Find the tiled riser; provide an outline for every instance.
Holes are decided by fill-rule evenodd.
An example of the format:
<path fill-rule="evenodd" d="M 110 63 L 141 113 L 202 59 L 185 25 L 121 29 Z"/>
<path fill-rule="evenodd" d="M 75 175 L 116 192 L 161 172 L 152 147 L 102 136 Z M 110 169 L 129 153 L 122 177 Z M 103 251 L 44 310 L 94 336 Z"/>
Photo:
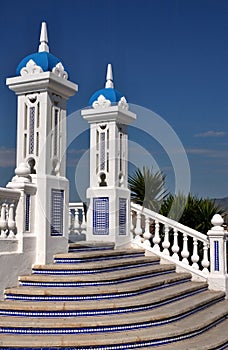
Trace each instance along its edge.
<path fill-rule="evenodd" d="M 118 350 L 131 349 L 147 347 L 152 347 L 159 346 L 172 343 L 186 339 L 188 339 L 203 333 L 215 326 L 223 320 L 215 322 L 215 323 L 200 330 L 188 333 L 180 336 L 172 337 L 168 339 L 163 339 L 140 342 L 129 343 L 112 345 L 89 346 L 84 347 L 84 346 L 80 347 L 74 346 L 62 346 L 61 345 L 61 350 Z M 44 347 L 40 348 L 36 347 L 30 347 L 29 349 L 37 350 L 59 350 L 60 348 L 58 347 Z M 16 350 L 20 349 L 21 350 L 29 350 L 27 348 L 19 346 L 15 347 L 5 347 L 0 349 L 11 350 Z M 216 349 L 217 350 L 223 350 L 227 349 L 226 345 Z M 174 344 L 174 348 L 175 350 L 175 346 Z"/>
<path fill-rule="evenodd" d="M 74 301 L 95 300 L 108 299 L 117 298 L 130 297 L 144 294 L 153 291 L 160 290 L 176 285 L 186 283 L 190 281 L 189 279 L 185 279 L 178 282 L 173 282 L 168 285 L 159 285 L 158 287 L 148 288 L 147 289 L 135 292 L 134 291 L 127 293 L 109 294 L 85 296 L 49 296 L 25 295 L 7 294 L 5 295 L 5 299 L 11 300 L 38 301 Z M 200 291 L 204 291 L 208 289 L 205 287 L 200 289 Z"/>
<path fill-rule="evenodd" d="M 118 260 L 121 259 L 131 258 L 142 257 L 145 255 L 141 253 L 137 254 L 134 254 L 117 256 L 103 257 L 89 258 L 85 259 L 69 258 L 56 258 L 54 259 L 54 263 L 59 263 L 57 264 L 64 263 L 70 264 L 75 263 L 80 263 L 91 262 L 104 261 L 118 259 Z"/>
<path fill-rule="evenodd" d="M 110 250 L 110 247 L 105 248 L 107 247 L 99 248 L 99 249 L 95 247 L 93 248 L 89 247 L 91 248 L 86 247 L 88 248 L 71 248 L 69 249 L 69 253 L 76 252 L 87 252 L 92 251 L 90 252 L 99 251 L 105 251 Z"/>
<path fill-rule="evenodd" d="M 96 286 L 100 286 L 117 284 L 145 279 L 166 274 L 173 273 L 173 270 L 169 270 L 171 271 L 167 271 L 140 276 L 132 277 L 111 281 L 90 282 L 28 282 L 23 282 L 21 281 L 19 282 L 20 286 L 43 287 L 47 288 L 54 287 L 75 287 Z"/>
<path fill-rule="evenodd" d="M 123 270 L 127 270 L 132 268 L 141 267 L 158 265 L 160 263 L 156 262 L 140 264 L 134 265 L 130 265 L 121 267 L 109 268 L 98 269 L 90 270 L 55 270 L 33 269 L 32 272 L 34 274 L 39 274 L 58 275 L 69 275 L 88 274 L 94 274 L 104 272 L 111 272 Z"/>
<path fill-rule="evenodd" d="M 183 315 L 171 318 L 167 320 L 158 321 L 150 322 L 145 322 L 141 324 L 136 324 L 117 326 L 92 327 L 86 328 L 44 328 L 40 329 L 38 328 L 34 329 L 18 327 L 19 328 L 14 328 L 4 327 L 0 328 L 0 333 L 17 334 L 59 334 L 71 334 L 92 333 L 113 332 L 126 331 L 144 328 L 159 326 L 171 323 L 180 320 L 184 318 L 208 307 L 208 305 L 212 305 L 213 303 L 208 304 L 193 310 L 188 312 Z"/>
<path fill-rule="evenodd" d="M 194 295 L 199 294 L 198 290 L 197 292 L 193 292 L 180 297 L 175 298 L 151 305 L 147 305 L 129 308 L 107 309 L 93 310 L 61 311 L 52 312 L 40 311 L 37 312 L 33 311 L 20 311 L 4 310 L 0 310 L 0 316 L 12 316 L 35 317 L 74 317 L 89 316 L 108 315 L 119 314 L 133 312 L 138 312 L 142 311 L 151 310 L 171 303 L 175 301 L 181 300 L 190 296 Z M 206 304 L 207 305 L 195 308 L 192 312 L 185 314 L 187 315 L 191 314 L 197 311 L 201 310 L 210 305 L 212 305 L 216 302 L 224 298 L 221 298 Z"/>

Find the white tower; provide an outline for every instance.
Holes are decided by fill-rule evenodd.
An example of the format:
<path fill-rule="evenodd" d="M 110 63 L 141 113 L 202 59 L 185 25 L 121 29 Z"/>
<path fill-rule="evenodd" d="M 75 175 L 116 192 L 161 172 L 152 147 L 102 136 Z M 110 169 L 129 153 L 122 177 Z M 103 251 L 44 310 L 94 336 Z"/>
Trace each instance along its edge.
<path fill-rule="evenodd" d="M 51 260 L 53 253 L 67 251 L 68 239 L 68 205 L 69 195 L 68 182 L 66 176 L 66 100 L 77 92 L 77 85 L 68 80 L 68 75 L 59 59 L 49 52 L 46 23 L 42 22 L 40 44 L 37 52 L 26 57 L 20 62 L 17 68 L 17 77 L 8 78 L 6 83 L 16 94 L 18 98 L 17 137 L 17 168 L 22 163 L 29 165 L 32 182 L 38 187 L 35 196 L 26 198 L 28 211 L 25 226 L 25 232 L 37 234 L 36 262 L 45 263 Z"/>
<path fill-rule="evenodd" d="M 93 94 L 89 102 L 90 108 L 83 110 L 81 115 L 90 123 L 90 186 L 87 191 L 87 198 L 89 198 L 89 207 L 87 215 L 87 240 L 104 241 L 114 242 L 116 247 L 130 244 L 130 192 L 127 186 L 128 180 L 128 141 L 127 126 L 136 119 L 136 115 L 128 110 L 128 105 L 124 96 L 114 89 L 111 63 L 107 68 L 107 74 L 105 88 L 98 91 Z"/>

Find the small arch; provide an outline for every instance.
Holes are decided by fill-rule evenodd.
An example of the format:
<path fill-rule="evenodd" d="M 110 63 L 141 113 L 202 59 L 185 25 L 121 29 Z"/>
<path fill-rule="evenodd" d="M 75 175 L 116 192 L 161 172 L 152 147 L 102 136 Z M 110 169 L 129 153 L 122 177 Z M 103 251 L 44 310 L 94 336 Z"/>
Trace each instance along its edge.
<path fill-rule="evenodd" d="M 36 162 L 34 158 L 29 158 L 27 162 L 29 166 L 30 170 L 30 174 L 36 174 L 36 170 L 35 168 Z"/>
<path fill-rule="evenodd" d="M 29 97 L 29 100 L 32 104 L 36 102 L 37 98 L 37 96 L 33 96 L 35 97 Z"/>
<path fill-rule="evenodd" d="M 106 179 L 106 174 L 105 173 L 101 173 L 100 176 L 101 183 L 100 181 L 99 186 L 102 187 L 107 186 L 107 182 L 105 181 Z"/>
<path fill-rule="evenodd" d="M 60 171 L 60 165 L 58 159 L 54 158 L 52 161 L 52 170 L 51 175 L 59 175 Z"/>

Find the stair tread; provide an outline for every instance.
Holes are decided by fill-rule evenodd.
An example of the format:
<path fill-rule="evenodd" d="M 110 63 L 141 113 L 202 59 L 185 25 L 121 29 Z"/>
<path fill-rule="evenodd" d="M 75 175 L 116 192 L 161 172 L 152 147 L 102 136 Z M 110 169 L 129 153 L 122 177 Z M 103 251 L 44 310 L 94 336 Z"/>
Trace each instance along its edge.
<path fill-rule="evenodd" d="M 19 281 L 24 281 L 43 282 L 47 281 L 54 282 L 85 282 L 90 281 L 94 282 L 107 281 L 112 281 L 134 277 L 142 277 L 142 274 L 147 275 L 152 274 L 158 272 L 163 272 L 167 271 L 171 269 L 175 270 L 175 265 L 169 264 L 165 265 L 151 265 L 149 269 L 148 266 L 135 267 L 128 270 L 121 270 L 110 272 L 99 272 L 95 274 L 66 275 L 43 275 L 33 274 L 35 275 L 21 276 L 19 277 Z"/>
<path fill-rule="evenodd" d="M 53 316 L 41 318 L 29 316 L 28 317 L 18 316 L 0 316 L 0 328 L 9 327 L 14 327 L 18 328 L 22 327 L 35 328 L 39 327 L 50 328 L 56 327 L 57 328 L 62 328 L 67 327 L 74 328 L 104 326 L 116 326 L 147 322 L 157 322 L 170 319 L 188 313 L 197 308 L 203 307 L 206 305 L 208 311 L 210 307 L 209 303 L 216 301 L 220 293 L 213 293 L 206 291 L 208 292 L 203 292 L 195 298 L 195 296 L 191 296 L 185 299 L 178 300 L 174 302 L 152 309 L 143 311 L 138 311 L 137 314 L 133 313 L 122 313 L 113 315 L 107 314 L 101 316 L 95 315 L 91 317 L 87 316 L 79 317 L 81 316 L 54 318 Z M 58 305 L 57 311 L 67 311 L 78 308 L 73 305 Z M 228 302 L 225 302 L 223 308 L 223 312 L 226 316 L 228 313 Z M 34 311 L 34 309 L 32 306 L 26 310 L 30 311 Z M 44 310 L 47 311 L 51 311 L 54 309 L 49 307 Z M 40 310 L 42 310 L 42 305 L 40 305 Z M 112 305 L 114 309 L 116 305 Z M 223 304 L 223 301 L 219 302 Z M 16 308 L 12 309 L 16 311 Z M 202 312 L 201 310 L 196 312 Z"/>
<path fill-rule="evenodd" d="M 57 288 L 53 287 L 49 288 L 37 287 L 32 287 L 20 286 L 11 288 L 7 288 L 5 292 L 8 293 L 20 294 L 21 293 L 28 295 L 34 293 L 34 295 L 87 295 L 115 293 L 122 293 L 130 291 L 140 291 L 151 287 L 155 287 L 161 285 L 166 285 L 173 282 L 178 282 L 184 279 L 191 278 L 191 275 L 188 273 L 179 273 L 173 272 L 166 275 L 162 275 L 156 276 L 150 279 L 145 279 L 142 284 L 142 280 L 138 280 L 131 282 L 125 282 L 117 285 L 99 286 L 82 287 L 68 288 Z"/>
<path fill-rule="evenodd" d="M 91 333 L 70 335 L 32 335 L 18 335 L 2 334 L 0 338 L 0 345 L 7 346 L 23 346 L 27 347 L 36 346 L 52 346 L 50 347 L 59 346 L 87 346 L 96 345 L 101 346 L 106 344 L 110 345 L 132 343 L 137 344 L 137 342 L 145 342 L 153 339 L 154 340 L 164 339 L 186 335 L 201 330 L 206 327 L 210 326 L 212 322 L 216 322 L 226 316 L 228 312 L 228 301 L 223 301 L 187 317 L 175 322 L 157 327 L 156 328 L 156 332 L 154 332 L 155 327 L 149 327 L 139 330 L 124 331 L 124 337 L 118 336 L 112 332 L 103 332 L 95 335 Z"/>
<path fill-rule="evenodd" d="M 149 305 L 155 305 L 160 302 L 166 301 L 169 296 L 164 289 L 164 294 L 160 291 L 148 293 L 147 297 L 144 296 L 140 298 L 133 297 L 129 298 L 115 299 L 115 301 L 109 300 L 109 302 L 102 300 L 94 300 L 91 302 L 83 301 L 77 302 L 73 301 L 65 302 L 53 302 L 49 303 L 42 301 L 33 302 L 29 301 L 25 302 L 21 301 L 15 301 L 7 300 L 0 303 L 0 310 L 12 310 L 35 311 L 39 310 L 48 311 L 55 311 L 86 310 L 105 310 L 114 309 L 118 310 L 118 308 L 123 307 L 133 308 L 133 307 Z M 197 299 L 196 302 L 206 299 L 215 299 L 224 297 L 224 292 L 216 292 L 204 291 L 197 295 Z M 190 300 L 190 296 L 184 300 Z M 194 299 L 196 299 L 194 295 Z"/>
<path fill-rule="evenodd" d="M 79 242 L 75 242 L 69 243 L 69 247 L 72 248 L 89 248 L 93 247 L 100 248 L 104 247 L 107 248 L 114 248 L 115 244 L 114 242 L 106 242 L 88 241 L 77 241 Z"/>
<path fill-rule="evenodd" d="M 218 349 L 224 345 L 228 343 L 227 328 L 228 330 L 228 319 L 224 320 L 215 326 L 209 329 L 205 332 L 192 338 L 185 340 L 181 340 L 178 342 L 167 344 L 165 345 L 153 346 L 153 350 L 175 350 L 190 350 L 213 350 Z M 143 347 L 144 350 L 151 350 L 151 347 Z M 133 348 L 136 350 L 142 350 L 141 346 L 140 348 Z"/>
<path fill-rule="evenodd" d="M 134 249 L 128 248 L 130 249 L 116 249 L 92 251 L 84 252 L 78 251 L 80 252 L 60 253 L 56 254 L 55 253 L 54 258 L 73 258 L 77 259 L 88 258 L 109 257 L 116 257 L 126 255 L 130 256 L 136 254 L 145 254 L 145 251 L 142 249 Z"/>
<path fill-rule="evenodd" d="M 96 270 L 94 269 L 99 269 L 111 267 L 117 267 L 122 266 L 126 267 L 130 265 L 136 265 L 142 263 L 159 262 L 159 258 L 151 256 L 152 257 L 147 257 L 143 256 L 145 257 L 137 257 L 118 260 L 110 260 L 106 261 L 104 266 L 104 262 L 97 261 L 93 262 L 88 262 L 77 264 L 61 264 L 55 263 L 57 264 L 39 265 L 35 265 L 34 264 L 33 269 L 48 270 L 80 270 L 84 269 L 86 270 L 91 269 Z"/>

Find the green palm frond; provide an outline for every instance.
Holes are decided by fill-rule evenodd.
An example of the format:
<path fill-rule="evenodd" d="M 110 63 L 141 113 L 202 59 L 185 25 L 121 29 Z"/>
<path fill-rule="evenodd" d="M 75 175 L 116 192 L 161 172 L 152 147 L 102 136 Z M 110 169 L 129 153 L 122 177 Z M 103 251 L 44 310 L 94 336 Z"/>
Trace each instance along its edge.
<path fill-rule="evenodd" d="M 134 202 L 152 210 L 158 210 L 162 202 L 168 194 L 166 189 L 164 188 L 165 184 L 165 177 L 161 171 L 153 172 L 153 170 L 143 166 L 142 172 L 139 168 L 130 176 L 128 181 L 131 192 L 131 198 Z"/>

